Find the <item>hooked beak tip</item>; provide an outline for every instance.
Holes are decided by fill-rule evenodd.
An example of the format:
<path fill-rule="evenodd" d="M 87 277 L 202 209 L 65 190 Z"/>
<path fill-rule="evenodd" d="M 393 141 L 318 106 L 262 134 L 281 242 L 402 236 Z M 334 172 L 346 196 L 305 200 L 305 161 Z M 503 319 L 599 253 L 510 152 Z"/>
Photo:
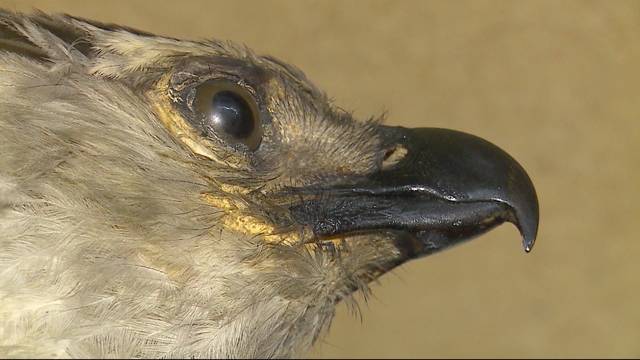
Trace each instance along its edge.
<path fill-rule="evenodd" d="M 535 243 L 537 237 L 539 217 L 539 214 L 537 210 L 537 206 L 535 206 L 535 210 L 533 209 L 529 209 L 528 216 L 516 216 L 515 221 L 512 221 L 517 227 L 522 237 L 522 241 L 523 247 L 526 253 L 531 252 Z M 537 205 L 536 199 L 534 197 L 533 202 Z"/>
<path fill-rule="evenodd" d="M 527 253 L 531 252 L 535 243 L 536 238 L 535 235 L 529 235 L 525 233 L 523 235 L 523 247 L 526 253 Z"/>
<path fill-rule="evenodd" d="M 533 248 L 533 246 L 535 242 L 534 240 L 524 240 L 524 249 L 526 253 L 530 253 Z"/>

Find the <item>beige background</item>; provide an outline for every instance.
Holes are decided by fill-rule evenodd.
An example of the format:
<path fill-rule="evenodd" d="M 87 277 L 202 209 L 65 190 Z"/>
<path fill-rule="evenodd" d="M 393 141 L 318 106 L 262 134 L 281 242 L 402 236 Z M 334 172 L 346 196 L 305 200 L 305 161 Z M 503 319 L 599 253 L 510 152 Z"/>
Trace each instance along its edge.
<path fill-rule="evenodd" d="M 310 355 L 318 357 L 565 356 L 640 356 L 640 244 L 638 240 L 640 152 L 640 1 L 405 1 L 400 2 L 220 1 L 32 1 L 0 0 L 1 7 L 18 10 L 37 8 L 119 23 L 175 37 L 233 39 L 298 65 L 344 107 L 364 116 L 389 110 L 389 123 L 416 126 L 443 126 L 475 133 L 500 145 L 520 161 L 529 172 L 538 189 L 541 205 L 541 225 L 538 246 L 527 256 L 521 250 L 516 229 L 505 225 L 476 241 L 447 252 L 403 266 L 374 284 L 375 298 L 362 306 L 362 321 L 341 306 L 329 335 Z"/>

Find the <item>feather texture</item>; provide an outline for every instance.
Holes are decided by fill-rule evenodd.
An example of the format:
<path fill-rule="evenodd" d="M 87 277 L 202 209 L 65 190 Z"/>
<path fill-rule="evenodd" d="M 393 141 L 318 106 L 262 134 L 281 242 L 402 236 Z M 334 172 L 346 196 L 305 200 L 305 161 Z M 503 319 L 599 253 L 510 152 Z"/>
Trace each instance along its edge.
<path fill-rule="evenodd" d="M 202 194 L 214 194 L 246 204 L 245 211 L 268 220 L 277 210 L 278 199 L 269 197 L 281 186 L 344 174 L 347 168 L 363 174 L 373 169 L 378 159 L 375 123 L 360 123 L 332 108 L 324 96 L 296 69 L 269 57 L 258 57 L 244 47 L 217 41 L 182 41 L 85 21 L 68 16 L 30 15 L 0 12 L 0 160 L 0 357 L 288 357 L 308 349 L 329 324 L 336 302 L 356 289 L 367 287 L 361 273 L 381 262 L 391 249 L 368 247 L 356 257 L 340 256 L 317 247 L 265 243 L 263 237 L 241 235 L 220 224 L 225 211 L 202 200 Z M 282 79 L 282 92 L 269 103 L 275 129 L 269 134 L 279 145 L 264 145 L 263 168 L 229 169 L 202 159 L 186 149 L 158 120 L 145 91 L 180 62 L 204 56 L 231 57 L 272 70 Z M 251 179 L 265 190 L 242 194 L 226 191 L 222 183 L 244 183 Z"/>

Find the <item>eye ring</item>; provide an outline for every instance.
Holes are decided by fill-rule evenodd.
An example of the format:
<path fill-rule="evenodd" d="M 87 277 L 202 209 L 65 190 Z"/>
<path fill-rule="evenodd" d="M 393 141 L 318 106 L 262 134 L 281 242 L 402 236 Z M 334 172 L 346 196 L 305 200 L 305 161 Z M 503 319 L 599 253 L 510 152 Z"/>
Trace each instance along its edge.
<path fill-rule="evenodd" d="M 206 137 L 217 137 L 229 143 L 242 143 L 252 151 L 256 150 L 260 145 L 263 132 L 257 104 L 252 94 L 240 85 L 229 81 L 213 79 L 196 86 L 193 104 L 197 126 Z"/>

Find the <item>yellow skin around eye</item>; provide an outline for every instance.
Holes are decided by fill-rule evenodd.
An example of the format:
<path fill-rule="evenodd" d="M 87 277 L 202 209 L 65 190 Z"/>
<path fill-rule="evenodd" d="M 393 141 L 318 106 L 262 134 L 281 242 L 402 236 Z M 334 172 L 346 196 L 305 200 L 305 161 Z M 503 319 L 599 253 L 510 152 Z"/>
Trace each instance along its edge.
<path fill-rule="evenodd" d="M 159 120 L 171 134 L 194 153 L 205 157 L 227 167 L 234 167 L 239 168 L 239 163 L 233 163 L 230 158 L 220 159 L 212 149 L 216 147 L 212 142 L 198 135 L 191 125 L 175 110 L 168 95 L 168 85 L 169 77 L 165 75 L 158 83 L 155 89 L 150 91 L 146 94 L 153 106 L 153 110 Z"/>

